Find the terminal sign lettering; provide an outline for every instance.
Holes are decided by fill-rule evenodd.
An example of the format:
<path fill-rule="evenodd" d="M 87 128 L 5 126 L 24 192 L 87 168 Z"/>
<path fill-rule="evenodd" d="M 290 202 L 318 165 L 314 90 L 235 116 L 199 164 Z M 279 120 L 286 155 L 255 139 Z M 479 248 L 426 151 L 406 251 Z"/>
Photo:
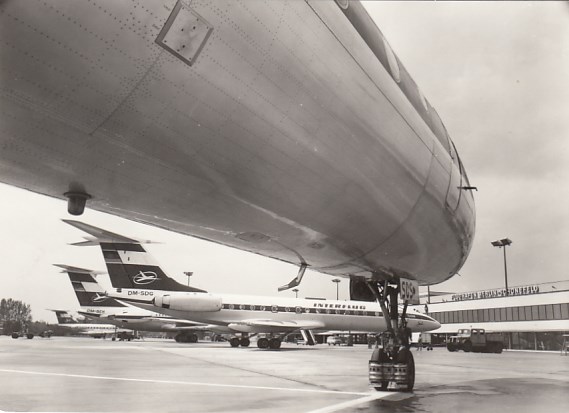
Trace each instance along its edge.
<path fill-rule="evenodd" d="M 475 292 L 466 293 L 460 294 L 456 294 L 452 296 L 452 300 L 454 301 L 471 300 L 501 297 L 527 295 L 539 293 L 539 286 L 535 285 L 531 286 L 527 286 L 508 288 L 506 295 L 506 289 L 498 289 Z"/>

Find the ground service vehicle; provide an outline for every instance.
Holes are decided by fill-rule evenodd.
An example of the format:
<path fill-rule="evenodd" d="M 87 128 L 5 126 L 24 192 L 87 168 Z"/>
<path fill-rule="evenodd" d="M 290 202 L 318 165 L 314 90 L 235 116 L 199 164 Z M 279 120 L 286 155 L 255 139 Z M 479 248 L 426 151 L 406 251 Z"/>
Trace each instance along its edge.
<path fill-rule="evenodd" d="M 342 338 L 338 336 L 331 336 L 327 338 L 327 341 L 326 341 L 329 346 L 332 345 L 336 346 L 337 345 L 341 345 L 342 343 Z"/>
<path fill-rule="evenodd" d="M 21 337 L 25 337 L 28 339 L 32 339 L 34 338 L 34 334 L 33 333 L 21 332 L 14 332 L 10 335 L 13 339 L 17 339 Z"/>
<path fill-rule="evenodd" d="M 502 353 L 503 347 L 503 343 L 499 335 L 495 335 L 487 334 L 484 329 L 460 329 L 457 336 L 453 336 L 447 344 L 447 349 L 452 352 L 460 350 L 467 352 L 498 353 Z"/>

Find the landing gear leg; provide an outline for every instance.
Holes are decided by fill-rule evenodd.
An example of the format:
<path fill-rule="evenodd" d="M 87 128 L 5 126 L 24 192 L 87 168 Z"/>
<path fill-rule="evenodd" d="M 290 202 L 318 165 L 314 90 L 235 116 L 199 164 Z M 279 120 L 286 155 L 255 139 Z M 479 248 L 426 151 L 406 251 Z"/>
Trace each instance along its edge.
<path fill-rule="evenodd" d="M 415 380 L 415 368 L 413 356 L 410 350 L 410 330 L 406 325 L 406 319 L 407 301 L 405 301 L 403 311 L 400 318 L 398 312 L 398 300 L 399 286 L 386 281 L 382 283 L 369 282 L 368 286 L 380 304 L 388 329 L 378 337 L 377 347 L 372 354 L 369 363 L 369 382 L 377 390 L 384 390 L 391 389 L 401 391 L 412 391 Z"/>

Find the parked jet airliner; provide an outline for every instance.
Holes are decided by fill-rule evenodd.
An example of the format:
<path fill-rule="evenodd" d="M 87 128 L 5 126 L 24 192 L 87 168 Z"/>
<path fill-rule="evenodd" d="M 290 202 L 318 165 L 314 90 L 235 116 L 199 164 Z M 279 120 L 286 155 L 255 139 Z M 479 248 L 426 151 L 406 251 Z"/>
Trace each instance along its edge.
<path fill-rule="evenodd" d="M 67 2 L 49 0 L 40 2 L 10 1 L 0 2 L 0 148 L 0 181 L 67 201 L 70 214 L 82 214 L 86 203 L 92 208 L 292 263 L 301 269 L 285 289 L 298 285 L 307 267 L 334 276 L 349 277 L 351 300 L 380 301 L 390 331 L 398 324 L 397 299 L 409 300 L 410 281 L 428 285 L 442 282 L 457 273 L 465 261 L 473 243 L 475 220 L 473 190 L 458 152 L 436 110 L 424 96 L 364 7 L 356 0 L 257 1 L 253 0 L 132 2 L 99 0 Z M 436 54 L 424 64 L 436 64 Z"/>
<path fill-rule="evenodd" d="M 68 275 L 75 294 L 82 309 L 78 313 L 88 318 L 116 326 L 137 331 L 176 333 L 175 338 L 176 342 L 198 342 L 197 331 L 228 332 L 215 325 L 207 325 L 189 321 L 185 319 L 178 319 L 158 313 L 145 310 L 123 304 L 107 296 L 104 290 L 95 279 L 97 272 L 86 269 L 64 265 L 56 264 L 56 266 L 63 268 Z"/>
<path fill-rule="evenodd" d="M 169 277 L 138 241 L 77 221 L 65 220 L 65 222 L 90 234 L 93 238 L 77 245 L 88 245 L 99 244 L 103 254 L 112 285 L 117 288 L 117 292 L 107 292 L 107 296 L 127 302 L 144 309 L 174 317 L 225 327 L 226 331 L 245 334 L 241 338 L 233 337 L 230 342 L 233 347 L 240 345 L 249 346 L 248 334 L 268 333 L 272 335 L 270 339 L 263 337 L 256 342 L 259 348 L 279 348 L 284 335 L 301 330 L 334 330 L 378 333 L 386 330 L 387 326 L 380 304 L 368 302 L 286 298 L 221 294 L 211 294 L 201 290 L 195 291 L 179 291 L 187 288 Z M 405 314 L 406 325 L 411 331 L 418 332 L 433 330 L 441 326 L 436 320 L 415 311 Z M 168 289 L 178 285 L 177 289 Z"/>
<path fill-rule="evenodd" d="M 96 338 L 105 338 L 110 335 L 112 336 L 121 335 L 131 336 L 133 332 L 129 329 L 119 329 L 116 325 L 109 323 L 84 323 L 77 319 L 67 310 L 50 310 L 55 312 L 58 323 L 58 325 L 69 328 L 82 335 L 87 335 Z"/>

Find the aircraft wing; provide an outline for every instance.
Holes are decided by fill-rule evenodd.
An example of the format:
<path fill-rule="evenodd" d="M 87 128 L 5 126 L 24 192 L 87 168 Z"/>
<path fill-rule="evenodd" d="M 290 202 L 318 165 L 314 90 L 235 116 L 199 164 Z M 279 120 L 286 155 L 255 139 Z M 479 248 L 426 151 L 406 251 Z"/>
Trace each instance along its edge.
<path fill-rule="evenodd" d="M 316 329 L 323 328 L 323 323 L 316 321 L 307 320 L 305 321 L 282 321 L 267 319 L 253 319 L 249 320 L 242 320 L 238 322 L 230 323 L 227 327 L 235 331 L 246 332 L 290 332 L 303 329 Z"/>

